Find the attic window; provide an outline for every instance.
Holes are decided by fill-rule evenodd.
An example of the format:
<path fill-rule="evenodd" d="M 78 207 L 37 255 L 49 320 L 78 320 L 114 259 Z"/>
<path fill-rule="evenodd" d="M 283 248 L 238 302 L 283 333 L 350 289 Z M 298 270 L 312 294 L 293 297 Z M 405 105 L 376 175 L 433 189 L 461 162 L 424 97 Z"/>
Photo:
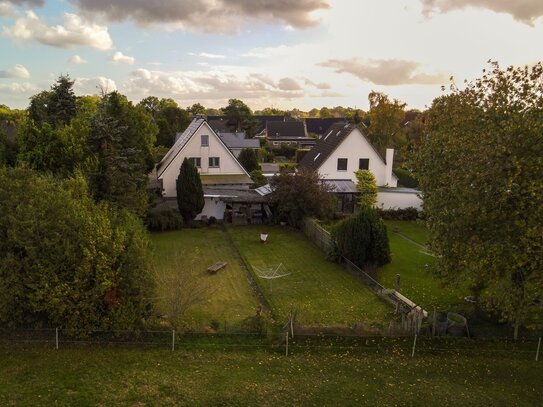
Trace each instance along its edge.
<path fill-rule="evenodd" d="M 337 161 L 337 171 L 347 171 L 347 165 L 348 159 L 346 158 L 338 158 Z"/>
<path fill-rule="evenodd" d="M 316 159 L 322 154 L 320 153 L 319 153 L 315 156 L 314 161 L 318 160 Z"/>
<path fill-rule="evenodd" d="M 201 145 L 202 147 L 206 147 L 209 146 L 209 135 L 201 135 Z"/>

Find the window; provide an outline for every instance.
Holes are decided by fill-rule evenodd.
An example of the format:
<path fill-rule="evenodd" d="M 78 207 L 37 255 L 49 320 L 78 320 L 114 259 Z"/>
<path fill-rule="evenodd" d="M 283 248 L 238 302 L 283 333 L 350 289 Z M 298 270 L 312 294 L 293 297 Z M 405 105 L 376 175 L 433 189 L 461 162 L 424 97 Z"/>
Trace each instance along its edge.
<path fill-rule="evenodd" d="M 189 159 L 196 168 L 200 168 L 201 166 L 201 157 L 190 157 Z"/>
<path fill-rule="evenodd" d="M 209 167 L 212 168 L 216 168 L 220 167 L 220 157 L 209 157 Z"/>
<path fill-rule="evenodd" d="M 201 145 L 202 147 L 206 146 L 205 147 L 209 146 L 209 135 L 201 135 Z"/>
<path fill-rule="evenodd" d="M 337 163 L 337 170 L 340 171 L 346 171 L 347 169 L 347 165 L 348 159 L 346 158 L 338 158 Z"/>
<path fill-rule="evenodd" d="M 369 170 L 369 159 L 365 158 L 361 158 L 360 160 L 359 158 L 359 169 L 362 170 Z"/>

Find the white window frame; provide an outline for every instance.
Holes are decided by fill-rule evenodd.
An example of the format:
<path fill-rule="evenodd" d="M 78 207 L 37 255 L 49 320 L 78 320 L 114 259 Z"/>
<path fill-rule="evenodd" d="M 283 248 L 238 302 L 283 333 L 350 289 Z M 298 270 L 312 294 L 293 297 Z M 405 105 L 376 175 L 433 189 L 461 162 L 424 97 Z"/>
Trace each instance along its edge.
<path fill-rule="evenodd" d="M 193 164 L 196 168 L 201 168 L 201 157 L 189 157 L 189 159 Z"/>

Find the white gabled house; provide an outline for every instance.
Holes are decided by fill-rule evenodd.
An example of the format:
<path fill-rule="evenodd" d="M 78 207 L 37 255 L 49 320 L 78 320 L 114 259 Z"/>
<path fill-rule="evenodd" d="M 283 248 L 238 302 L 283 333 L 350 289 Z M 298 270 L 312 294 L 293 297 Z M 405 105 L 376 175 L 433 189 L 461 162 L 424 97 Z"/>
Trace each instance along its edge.
<path fill-rule="evenodd" d="M 203 211 L 197 216 L 199 220 L 202 216 L 209 217 L 213 216 L 219 220 L 223 219 L 226 208 L 226 204 L 222 198 L 226 196 L 230 197 L 235 194 L 227 191 L 242 190 L 248 190 L 252 182 L 249 175 L 220 138 L 203 118 L 195 118 L 187 128 L 178 138 L 174 144 L 158 165 L 156 169 L 156 176 L 162 189 L 162 197 L 166 200 L 174 201 L 177 195 L 176 188 L 176 182 L 182 162 L 186 158 L 190 159 L 198 169 L 204 190 L 205 205 Z"/>
<path fill-rule="evenodd" d="M 339 197 L 338 210 L 348 213 L 353 211 L 356 199 L 356 181 L 355 171 L 362 169 L 371 171 L 375 177 L 379 189 L 377 206 L 385 209 L 413 207 L 420 209 L 422 202 L 419 196 L 420 191 L 407 188 L 397 188 L 398 177 L 392 172 L 394 149 L 386 149 L 386 160 L 382 157 L 359 128 L 350 124 L 338 123 L 331 126 L 329 130 L 325 133 L 312 150 L 307 153 L 300 162 L 299 167 L 318 172 L 327 182 L 334 186 L 336 193 Z"/>

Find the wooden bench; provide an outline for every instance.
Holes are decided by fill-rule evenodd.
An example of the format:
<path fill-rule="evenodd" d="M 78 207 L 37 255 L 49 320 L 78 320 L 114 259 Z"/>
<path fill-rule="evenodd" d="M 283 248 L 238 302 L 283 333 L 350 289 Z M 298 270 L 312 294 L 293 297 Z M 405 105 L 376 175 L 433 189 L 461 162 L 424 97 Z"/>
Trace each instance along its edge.
<path fill-rule="evenodd" d="M 212 265 L 213 266 L 208 267 L 207 271 L 211 274 L 214 274 L 221 269 L 227 266 L 227 262 L 225 262 L 219 261 Z"/>

